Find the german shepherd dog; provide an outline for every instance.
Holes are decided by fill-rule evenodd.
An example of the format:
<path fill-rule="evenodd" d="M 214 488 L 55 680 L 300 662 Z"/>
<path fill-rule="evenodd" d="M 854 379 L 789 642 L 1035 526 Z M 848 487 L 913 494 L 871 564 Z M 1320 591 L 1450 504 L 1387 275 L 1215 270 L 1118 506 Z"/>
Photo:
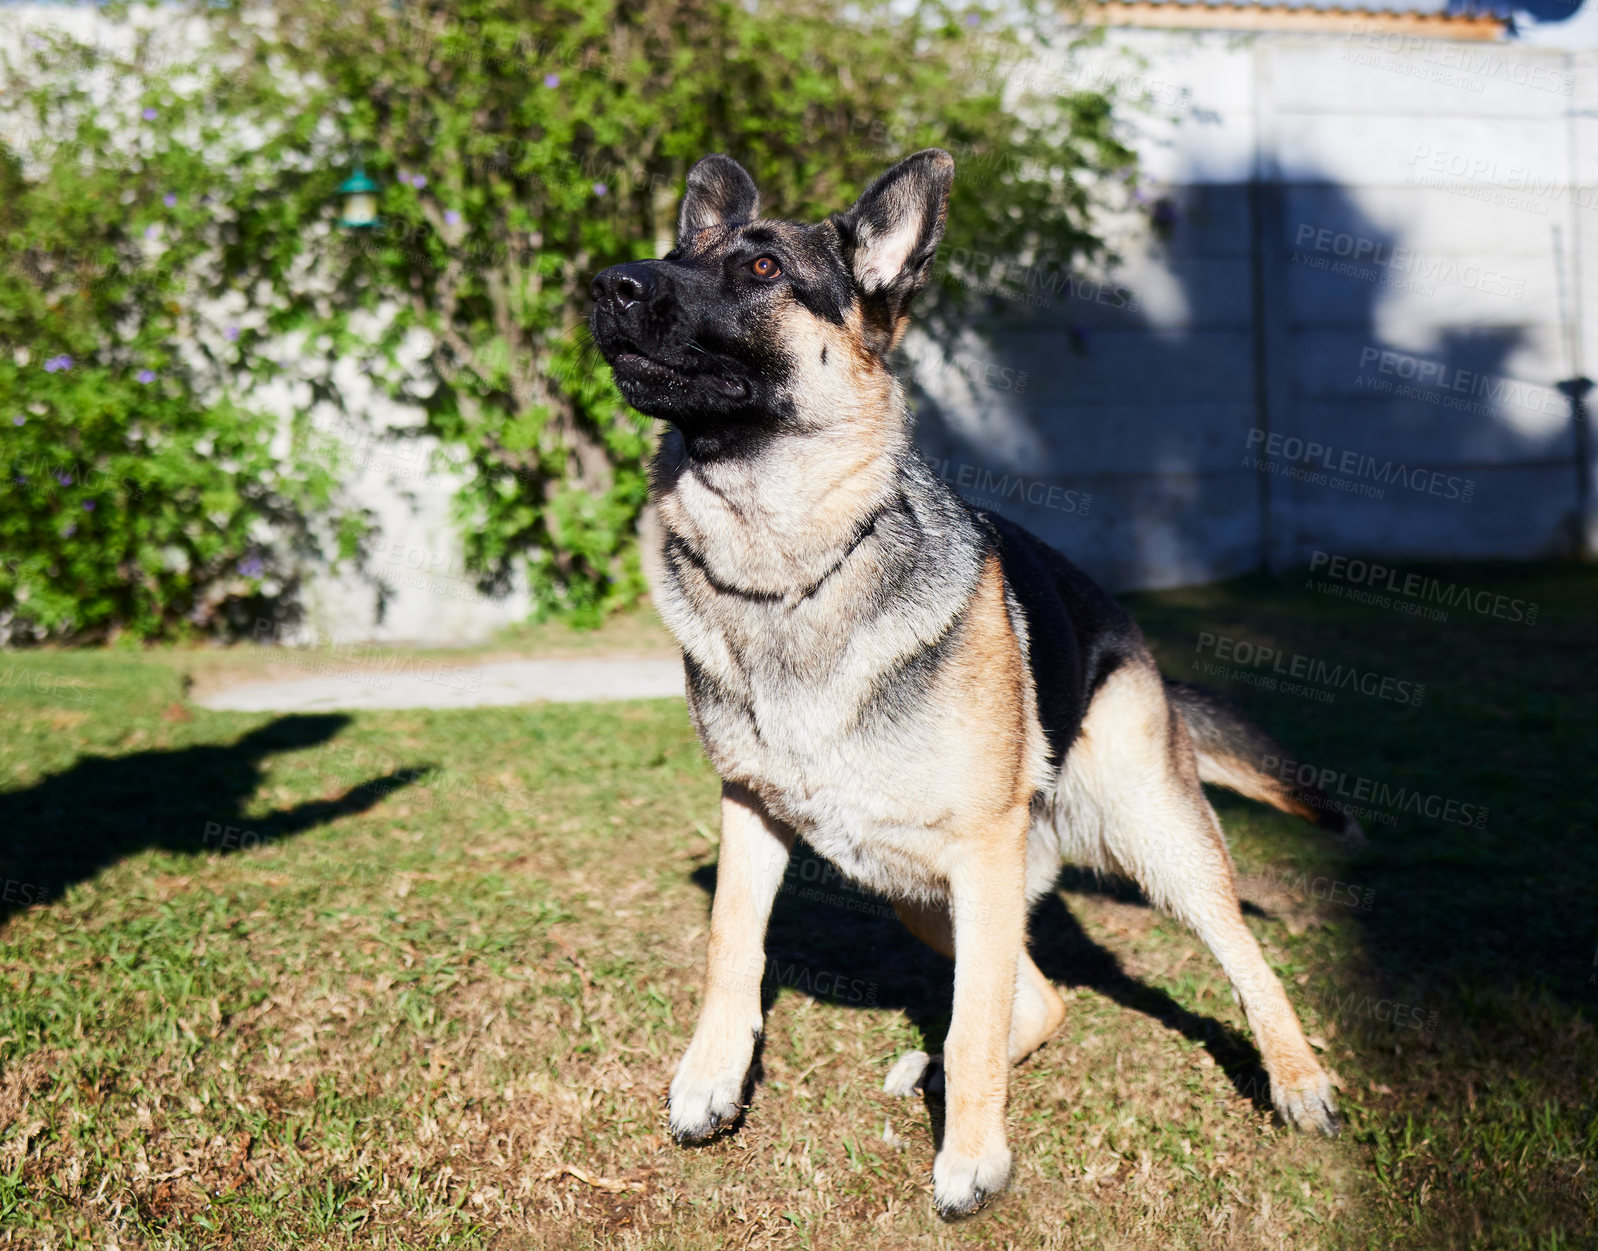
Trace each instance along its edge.
<path fill-rule="evenodd" d="M 1013 523 L 968 506 L 931 472 L 911 444 L 912 417 L 889 362 L 942 238 L 954 160 L 932 148 L 910 156 L 878 178 L 851 208 L 815 225 L 759 218 L 756 185 L 732 158 L 708 155 L 689 172 L 674 249 L 661 259 L 612 266 L 593 280 L 593 335 L 630 405 L 669 424 L 651 468 L 659 519 L 657 607 L 683 648 L 691 720 L 722 781 L 720 850 L 702 1015 L 669 1089 L 669 1127 L 679 1143 L 703 1143 L 738 1120 L 762 1020 L 760 984 L 766 925 L 797 835 L 863 887 L 885 894 L 913 934 L 955 961 L 952 1019 L 943 1053 L 946 1131 L 933 1167 L 934 1204 L 946 1218 L 971 1213 L 1006 1185 L 1012 1161 L 1004 1133 L 1008 1072 L 1057 1030 L 1066 1006 L 1026 952 L 1028 906 L 1052 889 L 1063 860 L 1132 878 L 1152 902 L 1189 925 L 1216 956 L 1239 997 L 1268 1071 L 1273 1104 L 1288 1124 L 1337 1133 L 1333 1094 L 1282 988 L 1241 917 L 1228 847 L 1200 782 L 1216 783 L 1347 834 L 1356 829 L 1317 792 L 1283 785 L 1259 764 L 1272 744 L 1214 696 L 1163 681 L 1138 629 L 1117 604 L 1060 554 Z M 894 1065 L 885 1088 L 908 1095 L 924 1080 L 930 1058 L 914 1051 Z"/>

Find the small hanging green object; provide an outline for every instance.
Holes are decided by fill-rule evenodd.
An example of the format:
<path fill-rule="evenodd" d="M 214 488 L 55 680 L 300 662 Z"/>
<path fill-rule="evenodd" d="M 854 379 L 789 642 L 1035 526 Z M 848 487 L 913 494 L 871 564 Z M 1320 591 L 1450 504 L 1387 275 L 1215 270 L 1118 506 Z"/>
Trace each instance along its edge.
<path fill-rule="evenodd" d="M 381 220 L 377 215 L 377 194 L 380 189 L 379 185 L 366 174 L 363 166 L 357 165 L 353 173 L 337 189 L 336 194 L 343 198 L 343 210 L 337 224 L 345 230 L 371 229 L 381 225 Z"/>

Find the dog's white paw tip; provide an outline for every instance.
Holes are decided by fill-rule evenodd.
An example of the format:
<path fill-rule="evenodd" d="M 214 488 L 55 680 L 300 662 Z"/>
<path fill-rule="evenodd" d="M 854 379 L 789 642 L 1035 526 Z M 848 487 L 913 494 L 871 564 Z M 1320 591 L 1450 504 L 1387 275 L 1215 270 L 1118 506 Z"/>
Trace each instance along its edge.
<path fill-rule="evenodd" d="M 673 1138 L 679 1145 L 694 1145 L 707 1142 L 737 1121 L 744 1109 L 740 1101 L 743 1085 L 743 1078 L 704 1081 L 686 1080 L 679 1076 L 673 1083 L 669 1100 L 669 1128 Z"/>
<path fill-rule="evenodd" d="M 884 1080 L 883 1091 L 897 1097 L 906 1097 L 914 1094 L 931 1063 L 931 1059 L 927 1053 L 917 1050 L 912 1050 L 900 1056 L 890 1069 Z"/>
<path fill-rule="evenodd" d="M 974 1158 L 955 1155 L 946 1149 L 938 1154 L 934 1166 L 934 1204 L 940 1216 L 946 1220 L 953 1220 L 973 1214 L 1007 1186 L 1011 1169 L 1012 1157 L 1008 1148 L 1000 1148 Z"/>
<path fill-rule="evenodd" d="M 1341 1119 L 1337 1113 L 1329 1082 L 1323 1077 L 1319 1083 L 1282 1092 L 1274 1101 L 1284 1122 L 1302 1132 L 1317 1132 L 1329 1138 L 1338 1138 L 1341 1128 Z"/>
<path fill-rule="evenodd" d="M 690 1146 L 701 1145 L 710 1141 L 723 1129 L 736 1120 L 736 1111 L 730 1116 L 725 1117 L 714 1114 L 698 1124 L 679 1126 L 673 1122 L 671 1128 L 672 1139 L 680 1146 Z"/>
<path fill-rule="evenodd" d="M 737 1120 L 743 1109 L 736 1102 L 707 1109 L 697 1114 L 679 1114 L 674 1110 L 669 1117 L 669 1128 L 674 1141 L 679 1145 L 698 1145 L 709 1141 Z"/>
<path fill-rule="evenodd" d="M 1341 1118 L 1333 1105 L 1327 1100 L 1315 1095 L 1309 1095 L 1303 1100 L 1301 1108 L 1296 1109 L 1295 1123 L 1300 1130 L 1307 1132 L 1313 1129 L 1329 1138 L 1337 1138 L 1341 1131 Z"/>

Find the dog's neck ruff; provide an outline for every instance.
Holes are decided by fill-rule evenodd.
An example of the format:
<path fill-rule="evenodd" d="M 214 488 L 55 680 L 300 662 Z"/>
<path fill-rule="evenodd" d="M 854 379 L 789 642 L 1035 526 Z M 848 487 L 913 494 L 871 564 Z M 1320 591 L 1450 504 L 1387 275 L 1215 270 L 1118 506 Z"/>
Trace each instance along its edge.
<path fill-rule="evenodd" d="M 761 461 L 703 469 L 687 464 L 676 439 L 665 440 L 654 464 L 653 488 L 660 524 L 656 607 L 700 673 L 724 689 L 753 691 L 774 674 L 804 674 L 802 683 L 836 713 L 869 702 L 881 676 L 940 642 L 970 601 L 991 545 L 976 519 L 903 438 L 893 448 L 866 455 L 803 435 L 788 434 Z M 842 671 L 852 674 L 844 690 L 830 683 Z M 796 693 L 785 677 L 773 689 Z"/>
<path fill-rule="evenodd" d="M 788 434 L 763 442 L 753 455 L 701 461 L 689 458 L 679 431 L 668 434 L 655 461 L 653 488 L 669 552 L 694 564 L 715 591 L 752 600 L 797 603 L 809 597 L 840 572 L 874 534 L 879 521 L 900 497 L 899 466 L 909 441 L 870 449 L 838 428 L 807 434 Z"/>

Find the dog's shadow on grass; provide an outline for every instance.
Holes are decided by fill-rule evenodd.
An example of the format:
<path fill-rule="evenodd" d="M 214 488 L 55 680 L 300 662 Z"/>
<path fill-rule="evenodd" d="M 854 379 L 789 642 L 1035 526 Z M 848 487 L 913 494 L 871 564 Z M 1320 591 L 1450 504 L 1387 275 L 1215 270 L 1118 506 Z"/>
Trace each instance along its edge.
<path fill-rule="evenodd" d="M 66 888 L 86 880 L 125 857 L 147 849 L 223 853 L 272 844 L 334 820 L 369 809 L 392 790 L 422 779 L 432 766 L 403 769 L 350 786 L 338 798 L 313 800 L 261 816 L 246 816 L 243 811 L 264 777 L 263 760 L 275 754 L 318 747 L 330 741 L 351 721 L 346 715 L 323 714 L 282 716 L 227 744 L 206 744 L 109 756 L 82 755 L 76 763 L 25 788 L 0 792 L 0 924 L 17 909 L 56 900 Z"/>
<path fill-rule="evenodd" d="M 941 1051 L 950 1020 L 954 963 L 925 946 L 904 928 L 886 901 L 856 889 L 801 842 L 797 846 L 773 910 L 767 938 L 762 1007 L 768 1012 L 784 987 L 821 1001 L 846 1007 L 888 1007 L 902 1010 L 922 1034 L 927 1052 Z M 1190 1011 L 1161 990 L 1138 981 L 1123 970 L 1117 957 L 1090 938 L 1057 893 L 1050 893 L 1031 912 L 1029 951 L 1043 973 L 1062 988 L 1085 988 L 1150 1017 L 1205 1048 L 1240 1095 L 1262 1112 L 1270 1112 L 1269 1081 L 1254 1043 L 1230 1025 Z M 1133 886 L 1067 868 L 1059 884 L 1071 892 L 1109 895 L 1127 902 L 1144 902 Z M 693 882 L 713 895 L 716 866 L 705 865 L 692 873 Z M 941 1107 L 932 1108 L 935 1135 L 939 1128 Z"/>

